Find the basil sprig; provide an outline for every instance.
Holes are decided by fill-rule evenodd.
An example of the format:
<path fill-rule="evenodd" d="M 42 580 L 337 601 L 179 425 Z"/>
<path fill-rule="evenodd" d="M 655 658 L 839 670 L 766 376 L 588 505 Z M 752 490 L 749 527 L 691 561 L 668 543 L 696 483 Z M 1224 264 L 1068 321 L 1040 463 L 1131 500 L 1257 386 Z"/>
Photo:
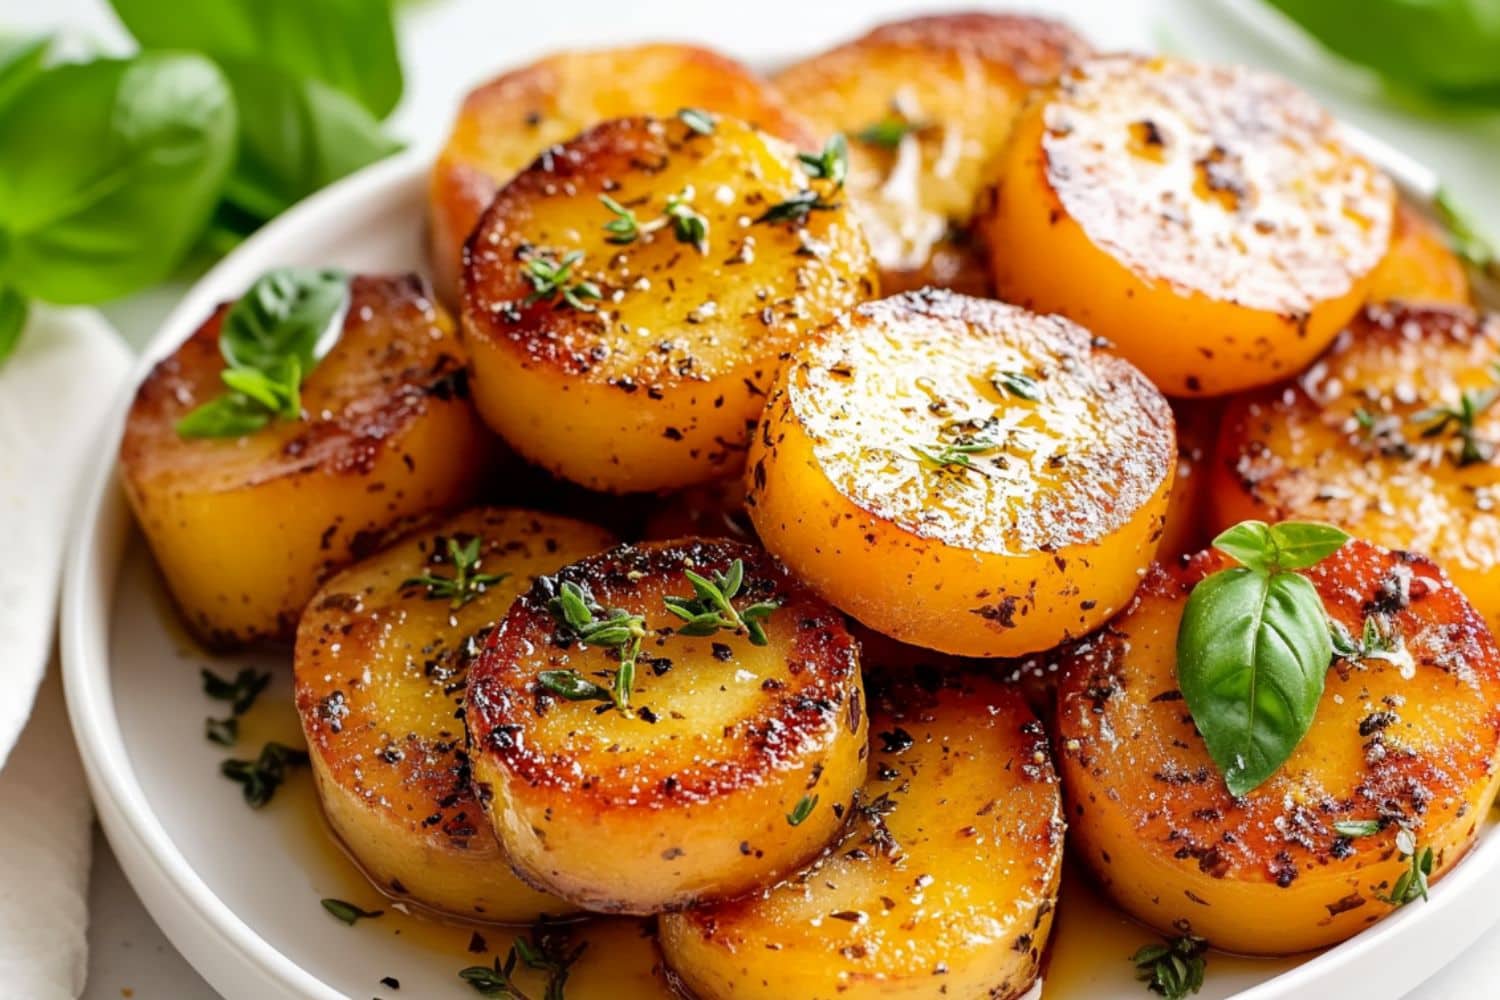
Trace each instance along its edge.
<path fill-rule="evenodd" d="M 1212 544 L 1241 564 L 1213 574 L 1195 585 L 1184 611 L 1177 638 L 1177 680 L 1198 730 L 1232 794 L 1245 795 L 1270 777 L 1290 755 L 1311 726 L 1334 652 L 1327 615 L 1316 588 L 1294 570 L 1310 568 L 1342 547 L 1349 536 L 1338 528 L 1318 523 L 1245 521 L 1225 531 Z"/>
<path fill-rule="evenodd" d="M 228 392 L 191 411 L 176 424 L 179 435 L 190 438 L 239 436 L 259 430 L 275 418 L 296 419 L 300 413 L 300 385 L 329 345 L 336 321 L 343 314 L 349 298 L 348 275 L 336 270 L 287 267 L 266 272 L 225 314 L 218 341 L 226 366 L 220 374 Z"/>

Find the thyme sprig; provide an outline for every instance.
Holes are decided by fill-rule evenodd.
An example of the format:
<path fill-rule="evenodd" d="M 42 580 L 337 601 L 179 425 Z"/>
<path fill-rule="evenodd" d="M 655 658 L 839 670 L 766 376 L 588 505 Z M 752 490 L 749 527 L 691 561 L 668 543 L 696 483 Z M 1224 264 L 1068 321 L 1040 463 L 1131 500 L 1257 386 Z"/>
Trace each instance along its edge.
<path fill-rule="evenodd" d="M 1423 438 L 1434 438 L 1452 432 L 1459 442 L 1457 463 L 1460 468 L 1488 461 L 1494 456 L 1494 444 L 1480 437 L 1477 428 L 1478 418 L 1500 400 L 1500 385 L 1481 390 L 1466 390 L 1461 392 L 1456 406 L 1435 406 L 1412 414 L 1411 422 L 1428 425 L 1420 432 Z M 1493 377 L 1500 382 L 1500 362 L 1493 367 Z"/>
<path fill-rule="evenodd" d="M 453 568 L 453 576 L 442 576 L 430 572 L 404 580 L 399 587 L 403 591 L 415 588 L 425 588 L 427 600 L 449 600 L 451 609 L 456 611 L 480 596 L 490 587 L 510 577 L 508 573 L 491 574 L 480 572 L 482 538 L 476 535 L 462 542 L 456 537 L 445 538 L 447 561 Z"/>
<path fill-rule="evenodd" d="M 1357 639 L 1338 621 L 1330 619 L 1330 633 L 1336 655 L 1352 661 L 1370 659 L 1398 660 L 1404 645 L 1400 632 L 1392 625 L 1385 625 L 1376 615 L 1366 615 L 1361 634 Z"/>
<path fill-rule="evenodd" d="M 1388 895 L 1376 894 L 1376 898 L 1393 906 L 1399 907 L 1419 899 L 1428 900 L 1429 878 L 1433 870 L 1435 861 L 1433 849 L 1429 846 L 1421 848 L 1417 843 L 1413 831 L 1402 825 L 1396 834 L 1396 846 L 1401 859 L 1408 862 L 1408 867 L 1397 879 Z"/>
<path fill-rule="evenodd" d="M 995 449 L 999 442 L 982 438 L 962 438 L 956 441 L 936 444 L 928 448 L 912 446 L 911 451 L 919 461 L 936 469 L 950 471 L 977 471 L 971 456 L 982 454 Z"/>
<path fill-rule="evenodd" d="M 458 976 L 481 995 L 504 1000 L 533 1000 L 514 982 L 514 972 L 518 965 L 547 974 L 547 981 L 541 1000 L 564 1000 L 566 983 L 572 968 L 586 950 L 587 942 L 573 944 L 567 933 L 548 929 L 540 929 L 527 936 L 516 938 L 503 961 L 497 956 L 491 966 L 472 966 L 459 971 Z"/>
<path fill-rule="evenodd" d="M 818 804 L 819 796 L 815 795 L 805 795 L 800 799 L 791 812 L 787 814 L 786 819 L 789 826 L 796 827 L 802 824 L 811 814 Z"/>
<path fill-rule="evenodd" d="M 561 297 L 562 303 L 584 312 L 592 312 L 596 308 L 588 300 L 600 300 L 603 294 L 595 283 L 574 277 L 573 269 L 584 257 L 583 251 L 573 250 L 557 260 L 545 253 L 535 253 L 522 263 L 522 275 L 533 287 L 523 303 L 528 306 L 540 301 L 551 301 Z"/>
<path fill-rule="evenodd" d="M 605 610 L 596 603 L 588 590 L 570 581 L 563 581 L 547 606 L 563 634 L 587 646 L 596 646 L 613 650 L 620 659 L 610 694 L 613 705 L 625 717 L 634 717 L 629 701 L 642 641 L 647 634 L 643 616 L 620 609 Z M 581 694 L 585 689 L 574 680 L 592 684 L 573 671 L 550 671 L 557 686 L 543 682 L 551 690 L 573 700 L 581 700 L 593 694 Z M 564 693 L 564 689 L 580 692 L 577 697 Z"/>
<path fill-rule="evenodd" d="M 223 776 L 240 784 L 245 802 L 253 808 L 259 808 L 268 803 L 285 779 L 287 770 L 295 766 L 304 766 L 310 761 L 307 752 L 273 741 L 265 744 L 256 760 L 228 759 L 220 763 Z"/>
<path fill-rule="evenodd" d="M 326 898 L 319 900 L 322 907 L 331 915 L 347 925 L 353 926 L 359 919 L 371 919 L 381 917 L 384 911 L 368 911 L 346 901 L 334 898 Z"/>
<path fill-rule="evenodd" d="M 753 221 L 757 224 L 768 223 L 804 223 L 812 212 L 838 209 L 839 203 L 830 199 L 841 190 L 847 178 L 849 168 L 847 139 L 840 133 L 831 137 L 817 154 L 799 153 L 798 160 L 811 180 L 828 182 L 831 189 L 825 193 L 812 188 L 803 189 L 786 200 L 770 206 Z"/>
<path fill-rule="evenodd" d="M 224 746 L 233 746 L 238 740 L 238 718 L 248 711 L 270 682 L 271 674 L 246 667 L 240 670 L 232 680 L 226 680 L 206 668 L 201 670 L 204 693 L 210 698 L 231 703 L 231 716 L 221 719 L 210 717 L 205 718 L 205 736 L 209 741 Z"/>
<path fill-rule="evenodd" d="M 893 110 L 891 114 L 866 126 L 855 133 L 855 138 L 861 142 L 888 149 L 896 149 L 907 135 L 918 133 L 929 127 L 927 123 L 913 121 Z"/>
<path fill-rule="evenodd" d="M 832 183 L 835 190 L 841 189 L 847 178 L 849 170 L 849 152 L 847 140 L 842 133 L 837 133 L 828 139 L 821 151 L 817 153 L 798 153 L 798 160 L 810 178 L 826 180 Z"/>
<path fill-rule="evenodd" d="M 1148 990 L 1170 1000 L 1180 1000 L 1199 991 L 1203 985 L 1206 968 L 1204 953 L 1207 949 L 1207 941 L 1188 933 L 1174 938 L 1166 939 L 1165 943 L 1146 945 L 1136 951 L 1130 959 L 1136 967 L 1136 978 L 1146 984 Z"/>
<path fill-rule="evenodd" d="M 711 580 L 691 570 L 684 570 L 684 575 L 693 587 L 695 598 L 668 596 L 663 599 L 667 609 L 686 623 L 677 629 L 679 634 L 690 636 L 710 636 L 722 630 L 745 633 L 754 645 L 765 646 L 768 642 L 763 623 L 781 606 L 775 601 L 758 601 L 738 610 L 733 606 L 733 599 L 741 592 L 744 581 L 743 560 L 735 559 L 724 573 L 714 573 Z"/>
<path fill-rule="evenodd" d="M 708 253 L 707 237 L 709 226 L 708 219 L 692 207 L 693 190 L 690 185 L 681 192 L 668 197 L 661 217 L 642 223 L 633 211 L 608 195 L 600 194 L 599 199 L 614 216 L 601 227 L 609 234 L 608 243 L 627 244 L 670 225 L 678 241 L 692 245 L 701 253 Z"/>
<path fill-rule="evenodd" d="M 1008 395 L 1028 401 L 1035 402 L 1041 398 L 1040 385 L 1036 378 L 1021 371 L 1000 371 L 991 376 L 990 381 L 992 386 L 1003 395 Z"/>

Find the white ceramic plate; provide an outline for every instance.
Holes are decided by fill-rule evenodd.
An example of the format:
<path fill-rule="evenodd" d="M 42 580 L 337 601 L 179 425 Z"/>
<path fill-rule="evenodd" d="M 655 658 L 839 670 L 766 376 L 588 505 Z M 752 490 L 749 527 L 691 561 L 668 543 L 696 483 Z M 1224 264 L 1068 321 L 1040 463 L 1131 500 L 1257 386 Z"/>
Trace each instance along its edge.
<path fill-rule="evenodd" d="M 197 669 L 207 664 L 226 674 L 248 661 L 275 668 L 276 683 L 244 723 L 240 754 L 270 738 L 298 741 L 285 657 L 208 658 L 181 632 L 125 506 L 114 461 L 129 394 L 124 393 L 100 447 L 101 462 L 82 505 L 67 569 L 62 624 L 64 671 L 71 715 L 102 825 L 130 881 L 171 940 L 207 980 L 230 999 L 475 996 L 454 974 L 476 959 L 465 952 L 472 932 L 395 915 L 346 927 L 320 909 L 319 898 L 338 897 L 370 906 L 383 905 L 332 845 L 316 812 L 307 773 L 296 773 L 268 807 L 254 813 L 241 803 L 238 788 L 218 775 L 218 762 L 231 754 L 205 741 L 202 720 L 224 708 L 202 695 Z M 1355 938 L 1319 955 L 1268 961 L 1212 955 L 1204 1000 L 1232 996 L 1261 999 L 1310 996 L 1396 997 L 1408 991 L 1472 942 L 1494 919 L 1493 899 L 1500 893 L 1500 834 L 1489 828 L 1470 857 L 1435 888 L 1428 904 L 1409 906 Z M 420 238 L 426 156 L 418 151 L 376 166 L 312 198 L 255 236 L 196 285 L 160 330 L 131 382 L 188 335 L 217 302 L 235 297 L 266 268 L 283 264 L 334 265 L 369 271 L 423 270 Z M 1141 1000 L 1127 957 L 1154 936 L 1096 900 L 1083 878 L 1069 872 L 1043 995 L 1047 1000 Z M 385 975 L 401 981 L 399 995 L 380 986 Z M 570 989 L 568 1000 L 601 1000 Z"/>

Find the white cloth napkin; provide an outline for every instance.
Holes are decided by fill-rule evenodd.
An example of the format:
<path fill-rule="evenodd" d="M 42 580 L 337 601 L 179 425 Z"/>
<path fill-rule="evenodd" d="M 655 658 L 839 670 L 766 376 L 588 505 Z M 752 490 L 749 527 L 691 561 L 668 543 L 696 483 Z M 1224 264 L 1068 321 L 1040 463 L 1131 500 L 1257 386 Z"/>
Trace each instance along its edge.
<path fill-rule="evenodd" d="M 32 1000 L 65 1000 L 81 993 L 85 975 L 91 807 L 55 672 L 43 685 L 54 644 L 57 595 L 67 529 L 80 474 L 92 462 L 96 432 L 130 365 L 130 355 L 115 331 L 92 309 L 50 309 L 36 306 L 16 352 L 0 370 L 0 985 L 0 993 Z"/>

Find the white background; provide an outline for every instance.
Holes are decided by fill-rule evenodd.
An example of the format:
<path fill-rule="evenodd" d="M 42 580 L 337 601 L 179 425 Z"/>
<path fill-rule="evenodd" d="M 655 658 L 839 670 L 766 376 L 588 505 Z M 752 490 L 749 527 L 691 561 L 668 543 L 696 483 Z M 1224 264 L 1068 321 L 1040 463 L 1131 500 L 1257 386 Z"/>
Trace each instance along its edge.
<path fill-rule="evenodd" d="M 888 0 L 721 3 L 707 0 L 651 0 L 635 3 L 601 0 L 421 0 L 403 5 L 401 39 L 407 76 L 406 96 L 391 122 L 395 132 L 419 145 L 439 142 L 457 99 L 467 87 L 495 71 L 555 48 L 648 39 L 692 40 L 714 45 L 757 65 L 771 66 L 853 35 L 883 19 L 919 11 L 975 6 L 958 0 Z M 1340 115 L 1432 169 L 1481 229 L 1500 238 L 1500 185 L 1495 184 L 1494 161 L 1500 150 L 1500 116 L 1457 115 L 1424 119 L 1396 110 L 1364 74 L 1324 62 L 1298 37 L 1284 32 L 1250 0 L 1036 0 L 1016 6 L 1065 18 L 1102 47 L 1166 50 L 1203 58 L 1263 65 L 1297 79 Z M 91 958 L 87 999 L 213 1000 L 215 993 L 195 975 L 156 928 L 131 891 L 102 838 L 96 837 L 91 900 Z M 120 49 L 127 43 L 103 0 L 0 0 L 0 30 L 54 30 L 76 51 Z M 1500 996 L 1500 931 L 1495 931 L 1410 1000 Z M 179 281 L 104 309 L 134 347 L 142 346 L 186 286 Z"/>

